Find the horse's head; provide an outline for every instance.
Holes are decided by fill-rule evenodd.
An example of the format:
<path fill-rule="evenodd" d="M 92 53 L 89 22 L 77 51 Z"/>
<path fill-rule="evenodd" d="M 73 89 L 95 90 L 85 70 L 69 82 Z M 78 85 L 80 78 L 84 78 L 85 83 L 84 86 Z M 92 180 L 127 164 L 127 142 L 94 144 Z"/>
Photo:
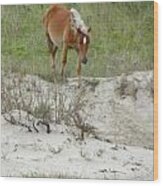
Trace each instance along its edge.
<path fill-rule="evenodd" d="M 90 41 L 90 34 L 91 28 L 86 26 L 79 13 L 77 10 L 72 8 L 70 11 L 71 13 L 70 19 L 72 28 L 73 29 L 76 31 L 77 37 L 77 42 L 76 44 L 79 57 L 80 61 L 85 64 L 87 63 L 87 53 Z"/>
<path fill-rule="evenodd" d="M 87 31 L 87 33 L 80 31 L 82 30 L 78 28 L 77 31 L 78 36 L 77 39 L 77 48 L 80 61 L 84 64 L 88 63 L 87 62 L 87 54 L 89 46 L 90 40 L 89 31 L 90 33 L 91 29 L 90 27 Z"/>

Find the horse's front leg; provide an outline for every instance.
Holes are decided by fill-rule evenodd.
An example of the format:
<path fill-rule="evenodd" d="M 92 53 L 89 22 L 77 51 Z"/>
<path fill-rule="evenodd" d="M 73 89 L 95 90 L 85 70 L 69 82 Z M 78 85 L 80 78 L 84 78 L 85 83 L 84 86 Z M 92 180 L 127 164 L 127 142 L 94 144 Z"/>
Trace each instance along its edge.
<path fill-rule="evenodd" d="M 78 83 L 78 88 L 80 88 L 81 84 L 81 61 L 79 57 L 78 62 L 77 69 Z"/>
<path fill-rule="evenodd" d="M 62 78 L 64 78 L 64 74 L 65 68 L 67 61 L 67 52 L 68 48 L 66 43 L 63 44 L 62 58 L 62 65 L 61 74 Z"/>

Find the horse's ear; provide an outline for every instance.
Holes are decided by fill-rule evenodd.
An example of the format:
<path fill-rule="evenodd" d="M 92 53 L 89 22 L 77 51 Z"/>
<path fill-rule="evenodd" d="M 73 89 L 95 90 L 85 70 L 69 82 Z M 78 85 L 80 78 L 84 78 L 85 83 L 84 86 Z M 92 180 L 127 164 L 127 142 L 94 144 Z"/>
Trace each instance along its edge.
<path fill-rule="evenodd" d="M 88 34 L 91 30 L 91 27 L 88 28 Z"/>

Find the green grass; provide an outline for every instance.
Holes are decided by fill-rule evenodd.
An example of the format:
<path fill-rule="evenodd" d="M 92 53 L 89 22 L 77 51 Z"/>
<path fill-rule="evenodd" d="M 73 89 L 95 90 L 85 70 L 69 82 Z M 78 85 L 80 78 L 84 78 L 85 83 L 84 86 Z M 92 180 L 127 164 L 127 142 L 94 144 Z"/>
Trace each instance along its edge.
<path fill-rule="evenodd" d="M 82 72 L 83 76 L 91 76 L 95 77 L 100 76 L 114 76 L 122 73 L 135 71 L 136 70 L 148 70 L 153 69 L 153 52 L 154 48 L 153 37 L 154 18 L 153 11 L 154 6 L 153 2 L 129 2 L 125 3 L 112 3 L 76 4 L 74 3 L 65 5 L 68 7 L 74 7 L 79 11 L 86 24 L 92 27 L 91 38 L 91 43 L 89 51 L 89 60 L 87 65 L 83 65 Z M 6 5 L 1 7 L 1 14 L 2 36 L 1 40 L 2 46 L 2 70 L 10 70 L 14 72 L 20 72 L 24 74 L 28 73 L 31 74 L 36 74 L 46 79 L 51 79 L 51 72 L 49 55 L 42 23 L 42 16 L 48 7 L 49 5 Z M 70 77 L 76 76 L 77 54 L 71 49 L 68 54 L 68 63 L 66 71 L 66 75 Z M 59 73 L 61 64 L 60 59 L 60 55 L 61 51 L 59 51 L 57 58 L 57 70 Z"/>

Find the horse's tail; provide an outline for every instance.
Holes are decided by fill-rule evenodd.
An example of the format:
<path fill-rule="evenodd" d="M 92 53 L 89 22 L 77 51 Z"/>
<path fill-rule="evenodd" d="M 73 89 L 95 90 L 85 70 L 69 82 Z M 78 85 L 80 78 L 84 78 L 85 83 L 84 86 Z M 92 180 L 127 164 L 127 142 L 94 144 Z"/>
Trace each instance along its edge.
<path fill-rule="evenodd" d="M 52 52 L 53 50 L 53 43 L 48 32 L 46 32 L 47 43 L 48 45 L 49 52 Z"/>
<path fill-rule="evenodd" d="M 45 28 L 45 32 L 47 40 L 48 48 L 49 48 L 49 52 L 52 52 L 53 48 L 53 43 L 50 37 L 48 30 L 48 26 L 52 12 L 56 11 L 55 10 L 55 5 L 54 5 L 50 6 L 50 7 L 45 13 L 43 16 L 43 24 Z"/>
<path fill-rule="evenodd" d="M 48 25 L 48 22 L 49 12 L 46 12 L 43 16 L 43 24 L 46 29 Z"/>
<path fill-rule="evenodd" d="M 54 6 L 55 5 L 51 5 L 49 9 L 47 10 L 43 16 L 43 24 L 45 27 L 46 29 L 48 26 L 48 24 L 50 17 L 52 10 L 53 12 Z"/>

